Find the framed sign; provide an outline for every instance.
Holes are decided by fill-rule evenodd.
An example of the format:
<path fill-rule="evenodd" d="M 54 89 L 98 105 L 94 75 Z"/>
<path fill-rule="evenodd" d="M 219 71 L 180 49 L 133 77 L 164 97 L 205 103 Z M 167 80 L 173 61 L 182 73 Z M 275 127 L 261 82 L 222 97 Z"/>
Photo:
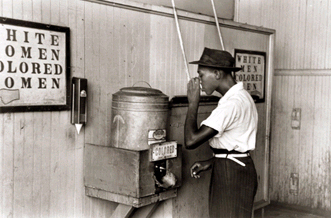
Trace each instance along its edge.
<path fill-rule="evenodd" d="M 69 103 L 70 91 L 70 28 L 6 18 L 0 17 L 0 112 L 36 111 L 55 110 L 67 110 L 71 107 Z"/>
<path fill-rule="evenodd" d="M 265 101 L 265 85 L 266 63 L 266 53 L 264 52 L 235 49 L 235 66 L 243 69 L 235 73 L 235 77 L 237 82 L 243 82 L 245 89 L 249 92 L 256 103 Z"/>

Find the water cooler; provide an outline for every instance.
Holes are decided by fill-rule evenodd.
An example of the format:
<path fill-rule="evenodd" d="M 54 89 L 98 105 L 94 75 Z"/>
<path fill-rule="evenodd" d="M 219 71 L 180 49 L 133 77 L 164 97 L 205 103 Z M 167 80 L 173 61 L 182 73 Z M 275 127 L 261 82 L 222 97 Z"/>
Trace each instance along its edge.
<path fill-rule="evenodd" d="M 177 188 L 181 185 L 182 177 L 182 146 L 175 141 L 168 140 L 167 133 L 167 128 L 169 120 L 169 98 L 159 90 L 145 87 L 126 87 L 113 94 L 112 99 L 112 103 L 111 144 L 106 146 L 90 144 L 86 144 L 84 155 L 84 181 L 87 195 L 93 197 L 99 198 L 138 208 L 177 196 Z"/>

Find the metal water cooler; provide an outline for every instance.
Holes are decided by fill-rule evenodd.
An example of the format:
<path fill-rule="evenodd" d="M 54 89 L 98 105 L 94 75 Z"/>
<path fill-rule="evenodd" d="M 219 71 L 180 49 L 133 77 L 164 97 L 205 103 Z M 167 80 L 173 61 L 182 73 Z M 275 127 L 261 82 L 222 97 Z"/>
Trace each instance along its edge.
<path fill-rule="evenodd" d="M 167 140 L 167 128 L 169 120 L 169 98 L 159 90 L 145 87 L 126 87 L 113 94 L 112 101 L 111 145 L 106 146 L 97 145 L 91 144 L 86 144 L 84 158 L 84 179 L 87 196 L 95 197 L 132 206 L 137 208 L 177 196 L 177 188 L 181 185 L 182 177 L 182 146 L 175 141 L 171 141 Z"/>

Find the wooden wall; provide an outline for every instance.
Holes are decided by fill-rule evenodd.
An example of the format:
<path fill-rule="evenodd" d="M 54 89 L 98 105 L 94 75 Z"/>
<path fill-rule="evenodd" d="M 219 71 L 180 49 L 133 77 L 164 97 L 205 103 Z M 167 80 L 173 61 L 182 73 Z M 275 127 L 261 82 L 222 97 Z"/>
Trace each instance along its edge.
<path fill-rule="evenodd" d="M 172 12 L 167 9 L 160 10 L 152 6 L 145 6 L 146 11 L 131 10 L 118 4 L 111 4 L 107 1 L 101 1 L 102 4 L 79 0 L 0 0 L 0 16 L 69 27 L 71 31 L 71 76 L 88 78 L 88 119 L 87 124 L 78 136 L 74 126 L 70 124 L 70 111 L 11 113 L 0 113 L 0 217 L 110 217 L 117 204 L 85 196 L 83 182 L 83 155 L 85 143 L 104 145 L 110 144 L 111 103 L 112 95 L 121 88 L 134 85 L 138 81 L 146 81 L 154 88 L 160 89 L 171 98 L 176 95 L 185 95 L 187 80 Z M 180 20 L 184 44 L 188 60 L 198 60 L 205 46 L 220 48 L 217 32 L 212 18 L 196 14 L 192 19 Z M 226 50 L 233 52 L 233 48 L 268 50 L 268 36 L 245 30 L 238 34 L 234 34 L 234 29 L 224 28 Z M 155 213 L 157 217 L 169 217 L 169 202 L 164 202 Z M 196 66 L 190 65 L 191 76 L 196 76 Z M 126 0 L 133 7 L 141 5 Z M 188 12 L 178 12 L 183 17 Z M 261 105 L 262 111 L 265 105 Z"/>
<path fill-rule="evenodd" d="M 258 0 L 250 0 L 244 1 L 236 0 L 236 21 L 276 29 L 275 60 L 275 70 L 272 117 L 271 146 L 271 169 L 270 186 L 271 200 L 322 209 L 331 210 L 331 191 L 330 187 L 331 179 L 330 157 L 331 149 L 330 133 L 331 129 L 330 109 L 331 64 L 331 0 L 325 0 L 295 0 L 291 1 L 283 0 L 272 0 L 268 1 Z M 293 108 L 301 108 L 302 113 L 301 120 L 301 130 L 291 129 L 291 113 Z M 290 194 L 290 173 L 299 173 L 299 184 L 298 195 Z"/>
<path fill-rule="evenodd" d="M 175 95 L 185 94 L 187 81 L 173 18 L 159 16 L 155 14 L 143 13 L 118 7 L 78 0 L 0 0 L 0 16 L 11 18 L 69 27 L 71 31 L 71 76 L 88 78 L 89 90 L 88 99 L 88 120 L 87 124 L 78 136 L 74 126 L 70 124 L 70 115 L 68 111 L 13 113 L 0 113 L 0 217 L 110 217 L 118 204 L 85 196 L 83 178 L 83 155 L 85 143 L 92 143 L 104 145 L 109 143 L 110 118 L 111 112 L 110 108 L 112 95 L 122 87 L 131 86 L 138 81 L 146 81 L 154 88 L 158 88 L 171 97 Z M 203 48 L 204 40 L 196 40 L 204 37 L 203 24 L 187 22 L 191 24 L 182 29 L 189 60 L 198 59 Z M 164 202 L 156 213 L 158 217 L 167 216 L 172 212 L 164 208 L 169 207 L 169 202 Z M 195 74 L 195 70 L 191 67 L 191 71 Z"/>
<path fill-rule="evenodd" d="M 70 124 L 70 115 L 68 111 L 57 112 L 6 113 L 0 114 L 0 217 L 110 217 L 112 211 L 116 204 L 91 198 L 85 196 L 83 181 L 84 128 L 78 136 L 73 125 Z M 87 44 L 84 38 L 85 31 L 88 30 L 84 22 L 86 18 L 85 11 L 90 11 L 91 5 L 81 1 L 73 0 L 0 0 L 0 16 L 70 27 L 71 31 L 71 58 L 72 76 L 83 77 L 92 71 L 92 54 L 84 51 L 92 48 L 91 44 Z"/>

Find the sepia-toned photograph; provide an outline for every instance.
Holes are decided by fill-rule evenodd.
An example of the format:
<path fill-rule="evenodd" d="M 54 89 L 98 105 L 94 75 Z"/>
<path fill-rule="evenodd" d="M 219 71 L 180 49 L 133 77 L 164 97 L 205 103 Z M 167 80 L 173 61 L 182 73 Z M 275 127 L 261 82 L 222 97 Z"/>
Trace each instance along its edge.
<path fill-rule="evenodd" d="M 0 218 L 316 218 L 331 217 L 331 35 L 331 0 L 0 0 Z"/>

